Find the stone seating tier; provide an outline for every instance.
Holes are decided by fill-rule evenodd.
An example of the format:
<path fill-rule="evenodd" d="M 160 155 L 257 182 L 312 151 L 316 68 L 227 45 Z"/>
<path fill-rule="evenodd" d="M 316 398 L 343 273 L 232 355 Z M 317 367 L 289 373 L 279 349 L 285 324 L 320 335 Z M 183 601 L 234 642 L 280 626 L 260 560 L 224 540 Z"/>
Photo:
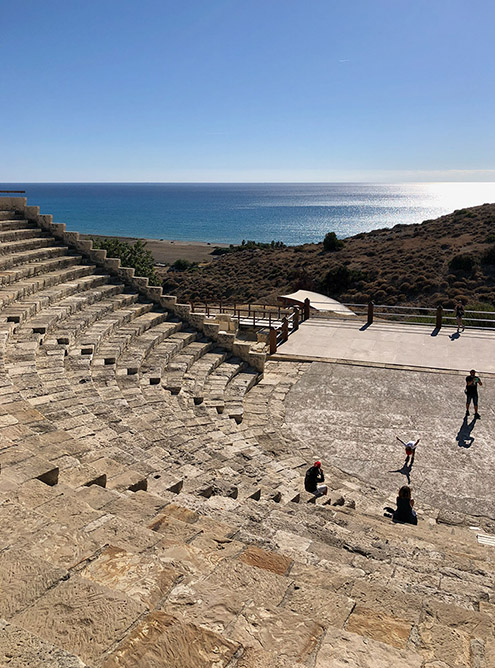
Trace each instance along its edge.
<path fill-rule="evenodd" d="M 78 667 L 269 668 L 349 665 L 358 667 L 487 668 L 495 663 L 495 574 L 488 546 L 479 544 L 469 525 L 482 519 L 458 516 L 455 525 L 440 524 L 440 512 L 424 504 L 417 527 L 394 525 L 382 515 L 387 498 L 371 486 L 329 467 L 329 496 L 316 502 L 301 489 L 308 456 L 303 445 L 288 441 L 282 428 L 284 397 L 308 365 L 269 363 L 264 378 L 247 363 L 180 320 L 176 314 L 147 300 L 82 257 L 72 256 L 60 245 L 55 256 L 32 255 L 50 247 L 21 249 L 35 238 L 21 233 L 34 227 L 15 212 L 0 211 L 0 232 L 20 232 L 22 236 L 1 242 L 0 261 L 16 255 L 0 322 L 0 590 L 0 665 Z M 71 259 L 59 268 L 45 263 Z"/>

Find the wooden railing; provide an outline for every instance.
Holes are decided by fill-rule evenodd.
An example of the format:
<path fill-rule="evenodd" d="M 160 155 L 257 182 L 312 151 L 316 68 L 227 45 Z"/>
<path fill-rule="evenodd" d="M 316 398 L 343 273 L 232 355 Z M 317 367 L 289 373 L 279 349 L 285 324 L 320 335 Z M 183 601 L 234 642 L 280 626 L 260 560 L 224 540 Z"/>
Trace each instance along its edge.
<path fill-rule="evenodd" d="M 289 335 L 298 329 L 300 323 L 305 319 L 306 311 L 304 304 L 296 304 L 289 308 L 277 306 L 248 304 L 244 305 L 230 304 L 222 302 L 215 303 L 211 302 L 198 302 L 190 301 L 192 313 L 205 313 L 209 316 L 214 316 L 218 314 L 226 314 L 243 326 L 252 326 L 262 329 L 269 328 L 269 345 L 271 354 L 276 352 L 278 345 L 287 340 Z"/>
<path fill-rule="evenodd" d="M 438 331 L 444 326 L 457 326 L 455 309 L 445 309 L 440 305 L 436 307 L 423 307 L 375 304 L 370 302 L 366 304 L 357 304 L 345 303 L 344 305 L 351 309 L 356 316 L 366 316 L 367 324 L 371 325 L 375 319 L 403 323 L 424 325 L 425 324 L 433 324 Z M 463 324 L 469 328 L 490 329 L 495 329 L 495 311 L 465 310 L 463 317 Z"/>
<path fill-rule="evenodd" d="M 272 321 L 281 321 L 285 316 L 289 316 L 293 310 L 277 306 L 250 304 L 242 304 L 219 302 L 207 302 L 191 301 L 190 304 L 192 312 L 206 313 L 207 315 L 226 314 L 237 320 L 252 320 L 252 324 L 256 326 L 258 321 L 263 320 L 268 320 L 271 326 Z"/>

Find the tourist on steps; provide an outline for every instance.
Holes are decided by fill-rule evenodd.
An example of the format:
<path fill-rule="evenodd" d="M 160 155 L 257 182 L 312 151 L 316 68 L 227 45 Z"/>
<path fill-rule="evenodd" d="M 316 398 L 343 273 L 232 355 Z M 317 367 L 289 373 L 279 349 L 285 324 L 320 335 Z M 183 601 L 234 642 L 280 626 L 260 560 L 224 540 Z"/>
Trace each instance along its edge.
<path fill-rule="evenodd" d="M 455 313 L 457 324 L 457 332 L 458 334 L 460 330 L 464 331 L 465 328 L 463 323 L 464 309 L 463 305 L 461 300 L 458 300 L 455 307 Z"/>
<path fill-rule="evenodd" d="M 412 467 L 415 458 L 415 454 L 416 448 L 420 440 L 419 437 L 416 441 L 410 440 L 406 443 L 396 435 L 397 440 L 402 443 L 405 448 L 406 459 L 405 462 L 405 466 L 407 466 L 409 462 L 409 457 L 411 457 L 410 466 Z"/>
<path fill-rule="evenodd" d="M 324 481 L 324 474 L 321 468 L 321 461 L 316 461 L 307 471 L 305 475 L 305 490 L 317 497 L 328 494 L 328 489 L 326 485 L 319 485 L 317 484 Z"/>
<path fill-rule="evenodd" d="M 466 395 L 466 416 L 470 415 L 469 414 L 469 407 L 472 400 L 475 412 L 475 419 L 480 419 L 480 416 L 478 412 L 478 384 L 481 388 L 482 384 L 481 379 L 476 374 L 476 372 L 473 368 L 470 373 L 466 378 L 466 387 L 465 391 Z"/>
<path fill-rule="evenodd" d="M 409 486 L 405 485 L 400 488 L 397 499 L 396 498 L 397 508 L 393 514 L 393 518 L 394 522 L 410 523 L 416 525 L 417 525 L 417 517 L 416 513 L 413 509 L 414 501 L 411 497 L 411 490 Z"/>

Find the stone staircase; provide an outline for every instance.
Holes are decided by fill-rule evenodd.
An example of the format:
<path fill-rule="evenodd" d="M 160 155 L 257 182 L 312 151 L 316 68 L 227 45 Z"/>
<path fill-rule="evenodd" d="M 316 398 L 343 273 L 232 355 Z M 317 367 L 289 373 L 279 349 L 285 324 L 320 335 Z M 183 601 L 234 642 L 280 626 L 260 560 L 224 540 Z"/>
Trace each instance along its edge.
<path fill-rule="evenodd" d="M 383 507 L 392 500 L 378 490 L 331 467 L 328 471 L 329 497 L 314 504 L 301 486 L 309 455 L 303 443 L 290 442 L 284 431 L 284 398 L 308 365 L 268 362 L 263 376 L 252 366 L 258 361 L 240 345 L 222 346 L 222 335 L 202 324 L 197 328 L 169 298 L 156 301 L 134 287 L 126 274 L 115 276 L 74 246 L 64 244 L 33 224 L 34 213 L 15 202 L 11 210 L 0 210 L 0 259 L 9 277 L 0 313 L 0 562 L 0 666 L 230 668 L 357 667 L 486 668 L 495 665 L 495 576 L 493 547 L 478 544 L 472 523 L 492 532 L 491 521 L 457 515 L 455 524 L 446 524 L 436 509 L 421 504 L 418 527 L 395 525 L 383 516 Z"/>

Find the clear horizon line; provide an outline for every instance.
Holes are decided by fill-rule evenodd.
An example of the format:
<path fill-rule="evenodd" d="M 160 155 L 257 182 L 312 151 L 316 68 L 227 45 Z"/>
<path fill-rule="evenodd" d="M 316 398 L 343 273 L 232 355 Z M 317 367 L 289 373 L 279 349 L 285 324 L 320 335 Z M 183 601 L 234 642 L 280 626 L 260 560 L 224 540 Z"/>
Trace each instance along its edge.
<path fill-rule="evenodd" d="M 6 185 L 10 186 L 19 185 L 54 185 L 58 184 L 63 185 L 69 184 L 100 185 L 179 185 L 183 184 L 196 185 L 276 185 L 291 184 L 296 185 L 301 184 L 353 184 L 376 185 L 401 185 L 416 184 L 420 185 L 437 184 L 454 184 L 459 183 L 486 184 L 495 183 L 495 177 L 493 181 L 448 180 L 428 181 L 421 180 L 417 181 L 375 181 L 367 180 L 345 181 L 313 180 L 261 181 L 187 181 L 183 180 L 179 181 L 74 181 L 0 181 L 0 185 Z"/>

